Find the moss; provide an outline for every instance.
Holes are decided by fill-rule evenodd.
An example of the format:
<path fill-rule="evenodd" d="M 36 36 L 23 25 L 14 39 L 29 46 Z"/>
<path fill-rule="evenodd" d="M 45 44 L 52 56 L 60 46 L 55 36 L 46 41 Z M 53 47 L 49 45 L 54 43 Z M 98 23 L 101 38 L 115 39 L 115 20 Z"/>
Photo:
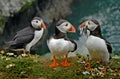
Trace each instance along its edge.
<path fill-rule="evenodd" d="M 26 1 L 24 6 L 22 7 L 18 13 L 21 12 L 25 11 L 27 9 L 31 6 L 32 6 L 32 5 L 35 1 L 36 0 L 32 0 L 30 1 Z"/>

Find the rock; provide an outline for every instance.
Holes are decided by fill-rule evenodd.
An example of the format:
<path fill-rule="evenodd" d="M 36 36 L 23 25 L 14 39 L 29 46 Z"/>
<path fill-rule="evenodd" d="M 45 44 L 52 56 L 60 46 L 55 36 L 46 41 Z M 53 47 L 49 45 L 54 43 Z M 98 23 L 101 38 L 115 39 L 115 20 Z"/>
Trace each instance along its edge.
<path fill-rule="evenodd" d="M 24 5 L 32 3 L 34 0 L 0 0 L 0 34 L 4 33 L 3 32 L 3 29 L 9 17 L 14 17 L 14 14 L 18 13 L 22 8 Z"/>
<path fill-rule="evenodd" d="M 19 12 L 19 11 L 26 3 L 34 1 L 32 0 L 0 0 L 0 15 L 3 16 L 7 17 L 14 16 L 15 13 Z"/>

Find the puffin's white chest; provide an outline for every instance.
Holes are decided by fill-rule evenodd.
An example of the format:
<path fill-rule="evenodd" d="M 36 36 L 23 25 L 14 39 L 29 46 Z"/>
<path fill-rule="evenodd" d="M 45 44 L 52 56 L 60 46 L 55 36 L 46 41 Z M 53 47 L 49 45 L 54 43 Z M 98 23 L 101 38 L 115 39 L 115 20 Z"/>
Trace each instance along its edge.
<path fill-rule="evenodd" d="M 44 31 L 43 28 L 40 30 L 36 30 L 34 33 L 34 37 L 32 41 L 26 45 L 26 50 L 29 51 L 30 51 L 30 48 L 36 44 L 41 38 L 43 34 Z"/>
<path fill-rule="evenodd" d="M 62 39 L 56 39 L 52 38 L 48 41 L 50 42 L 47 42 L 49 48 L 51 52 L 55 55 L 62 55 L 66 54 L 73 49 L 74 46 L 73 45 L 70 41 Z"/>
<path fill-rule="evenodd" d="M 89 36 L 87 40 L 86 45 L 88 49 L 92 59 L 102 60 L 105 61 L 109 60 L 109 54 L 107 48 L 107 47 L 104 40 L 98 37 L 92 36 L 93 35 Z"/>

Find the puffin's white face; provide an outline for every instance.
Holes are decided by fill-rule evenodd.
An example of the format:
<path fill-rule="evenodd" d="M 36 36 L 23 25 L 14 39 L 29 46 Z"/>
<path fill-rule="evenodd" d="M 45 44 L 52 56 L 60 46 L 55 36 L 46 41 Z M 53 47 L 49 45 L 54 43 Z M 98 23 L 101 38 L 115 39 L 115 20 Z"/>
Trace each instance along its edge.
<path fill-rule="evenodd" d="M 98 26 L 98 25 L 91 21 L 87 21 L 86 20 L 85 25 L 90 31 L 94 31 Z"/>
<path fill-rule="evenodd" d="M 64 22 L 58 26 L 57 27 L 60 31 L 64 33 L 69 32 L 76 32 L 76 30 L 74 26 L 69 22 L 66 21 Z"/>
<path fill-rule="evenodd" d="M 90 35 L 90 31 L 93 31 L 99 26 L 93 22 L 94 21 L 89 20 L 87 21 L 86 21 L 79 25 L 81 26 L 79 27 L 81 31 L 80 35 L 81 34 L 83 34 L 83 31 L 85 35 L 86 33 L 88 37 Z"/>
<path fill-rule="evenodd" d="M 32 26 L 37 29 L 42 28 L 46 29 L 46 26 L 41 18 L 40 20 L 38 19 L 33 19 L 31 22 Z"/>

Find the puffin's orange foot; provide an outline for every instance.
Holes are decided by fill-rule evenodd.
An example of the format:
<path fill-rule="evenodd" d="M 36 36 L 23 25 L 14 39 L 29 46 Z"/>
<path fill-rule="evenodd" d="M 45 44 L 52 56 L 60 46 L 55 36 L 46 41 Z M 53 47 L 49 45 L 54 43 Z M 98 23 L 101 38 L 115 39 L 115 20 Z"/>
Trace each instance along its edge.
<path fill-rule="evenodd" d="M 107 67 L 108 66 L 104 66 L 103 76 L 104 75 L 106 75 Z"/>
<path fill-rule="evenodd" d="M 53 56 L 54 60 L 53 58 L 53 63 L 50 65 L 48 66 L 51 68 L 56 67 L 60 64 L 57 63 L 55 55 Z"/>
<path fill-rule="evenodd" d="M 88 68 L 87 66 L 88 71 L 91 71 L 91 64 L 92 63 L 88 62 Z"/>
<path fill-rule="evenodd" d="M 70 65 L 68 62 L 68 56 L 67 54 L 64 60 L 61 64 L 61 65 L 65 67 L 69 67 Z"/>
<path fill-rule="evenodd" d="M 106 75 L 106 71 L 105 72 L 104 70 L 103 75 Z"/>
<path fill-rule="evenodd" d="M 69 67 L 71 65 L 66 61 L 64 61 L 60 64 L 65 67 Z"/>
<path fill-rule="evenodd" d="M 54 64 L 50 64 L 49 67 L 51 68 L 59 66 L 59 64 L 57 63 L 52 63 Z"/>
<path fill-rule="evenodd" d="M 61 65 L 65 67 L 69 67 L 71 65 L 68 63 L 61 63 Z"/>
<path fill-rule="evenodd" d="M 91 71 L 91 67 L 88 66 L 87 69 L 89 71 Z"/>

